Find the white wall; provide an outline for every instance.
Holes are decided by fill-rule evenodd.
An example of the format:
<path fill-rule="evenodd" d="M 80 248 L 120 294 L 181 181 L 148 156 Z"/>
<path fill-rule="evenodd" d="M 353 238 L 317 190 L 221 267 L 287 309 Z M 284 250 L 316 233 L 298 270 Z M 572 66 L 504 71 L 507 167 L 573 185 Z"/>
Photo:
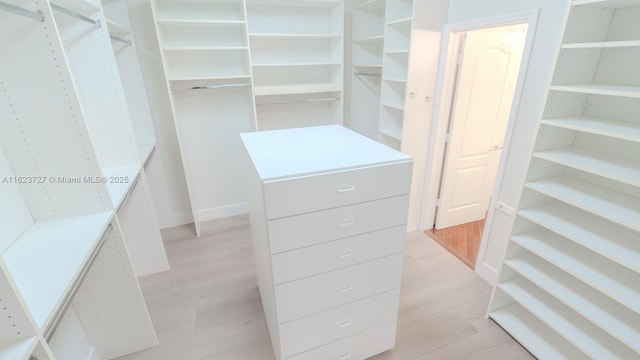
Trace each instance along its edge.
<path fill-rule="evenodd" d="M 543 111 L 548 87 L 550 83 L 567 13 L 569 8 L 569 0 L 482 0 L 451 0 L 449 10 L 448 23 L 452 23 L 493 17 L 536 9 L 540 10 L 537 27 L 528 29 L 536 32 L 532 51 L 528 66 L 519 109 L 515 115 L 511 143 L 505 144 L 506 168 L 500 187 L 494 195 L 498 201 L 512 208 L 517 209 L 529 162 L 530 155 L 533 148 L 538 127 Z M 490 213 L 485 229 L 488 241 L 482 244 L 477 262 L 476 272 L 490 283 L 496 284 L 499 268 L 502 262 L 514 219 L 513 215 L 500 211 L 493 212 L 490 208 Z"/>
<path fill-rule="evenodd" d="M 157 153 L 153 156 L 159 156 L 166 181 L 167 192 L 154 190 L 162 186 L 154 186 L 154 172 L 149 172 L 149 182 L 153 192 L 154 201 L 161 228 L 166 228 L 192 222 L 191 211 L 182 162 L 178 146 L 176 130 L 174 125 L 168 90 L 167 89 L 149 0 L 127 0 L 128 9 L 140 61 L 157 137 Z"/>

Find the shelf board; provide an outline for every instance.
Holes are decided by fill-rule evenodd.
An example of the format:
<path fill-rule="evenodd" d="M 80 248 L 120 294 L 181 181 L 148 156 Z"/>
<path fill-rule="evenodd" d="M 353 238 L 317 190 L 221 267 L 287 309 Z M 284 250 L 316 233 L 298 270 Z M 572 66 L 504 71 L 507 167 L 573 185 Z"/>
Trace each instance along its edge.
<path fill-rule="evenodd" d="M 341 38 L 341 34 L 293 34 L 271 33 L 250 33 L 249 36 L 251 38 L 261 38 L 284 39 L 336 39 Z"/>
<path fill-rule="evenodd" d="M 563 338 L 559 336 L 545 324 L 522 307 L 521 305 L 514 303 L 491 312 L 489 315 L 494 320 L 537 358 L 542 359 L 559 359 L 567 360 L 582 359 L 587 356 Z"/>
<path fill-rule="evenodd" d="M 296 85 L 274 86 L 255 86 L 255 96 L 280 95 L 308 94 L 313 93 L 340 92 L 342 92 L 342 84 L 334 84 L 328 83 L 326 84 L 304 84 Z"/>
<path fill-rule="evenodd" d="M 333 7 L 342 4 L 344 0 L 280 0 L 270 0 L 268 3 L 269 6 L 293 6 L 316 7 L 322 7 L 320 8 Z M 265 4 L 264 0 L 247 0 L 247 5 L 263 5 Z"/>
<path fill-rule="evenodd" d="M 637 285 L 640 281 L 640 274 L 618 265 L 589 250 L 544 229 L 540 228 L 536 230 L 512 236 L 512 241 L 585 283 L 635 312 L 640 312 L 640 290 Z"/>
<path fill-rule="evenodd" d="M 185 82 L 201 81 L 224 82 L 232 80 L 246 80 L 251 78 L 250 75 L 231 75 L 229 76 L 201 76 L 179 77 L 173 77 L 168 79 L 169 81 L 174 82 L 187 81 Z M 249 83 L 247 80 L 243 82 Z"/>
<path fill-rule="evenodd" d="M 605 8 L 619 8 L 632 7 L 636 7 L 640 6 L 640 2 L 637 0 L 573 0 L 573 6 L 589 6 Z"/>
<path fill-rule="evenodd" d="M 376 36 L 372 36 L 366 37 L 353 39 L 353 42 L 359 43 L 366 42 L 383 41 L 384 39 L 384 35 L 374 35 Z"/>
<path fill-rule="evenodd" d="M 104 212 L 95 214 L 40 222 L 36 223 L 11 246 L 2 256 L 26 304 L 30 310 L 37 325 L 42 329 L 61 305 L 61 301 L 81 272 L 86 262 L 95 249 L 101 236 L 113 216 L 113 212 Z"/>
<path fill-rule="evenodd" d="M 561 302 L 603 329 L 617 339 L 636 351 L 640 352 L 640 315 L 631 311 L 594 289 L 577 280 L 570 275 L 554 267 L 549 266 L 534 257 L 523 257 L 506 260 L 504 264 L 536 285 Z"/>
<path fill-rule="evenodd" d="M 108 168 L 103 169 L 103 173 L 107 180 L 105 184 L 109 193 L 114 208 L 117 209 L 121 206 L 124 199 L 134 183 L 140 171 L 140 165 L 132 165 L 128 166 Z"/>
<path fill-rule="evenodd" d="M 404 18 L 398 19 L 388 22 L 387 25 L 392 25 L 390 26 L 397 25 L 410 25 L 412 21 L 412 17 L 408 17 Z"/>
<path fill-rule="evenodd" d="M 216 20 L 194 19 L 165 18 L 161 18 L 156 20 L 159 24 L 164 25 L 192 26 L 199 26 L 197 25 L 206 26 L 244 26 L 246 21 L 240 20 Z"/>
<path fill-rule="evenodd" d="M 380 134 L 398 141 L 402 141 L 402 128 L 387 128 L 383 129 L 380 129 Z"/>
<path fill-rule="evenodd" d="M 562 49 L 578 49 L 601 48 L 615 48 L 636 47 L 640 47 L 640 41 L 636 40 L 637 41 L 612 41 L 596 42 L 574 43 L 566 43 L 562 45 Z"/>
<path fill-rule="evenodd" d="M 536 158 L 542 159 L 562 165 L 614 180 L 624 183 L 636 186 L 640 186 L 640 161 L 621 158 L 573 147 L 570 147 L 536 152 L 532 155 Z"/>
<path fill-rule="evenodd" d="M 162 50 L 169 51 L 244 51 L 248 50 L 248 46 L 165 46 Z"/>
<path fill-rule="evenodd" d="M 101 10 L 101 8 L 92 2 L 85 0 L 56 0 L 51 3 L 75 12 L 85 16 L 90 17 L 97 12 Z"/>
<path fill-rule="evenodd" d="M 385 52 L 385 54 L 390 55 L 408 55 L 410 51 L 408 50 L 410 49 L 400 49 L 398 50 L 390 50 Z"/>
<path fill-rule="evenodd" d="M 367 0 L 358 4 L 353 7 L 354 10 L 381 10 L 385 9 L 385 0 Z"/>
<path fill-rule="evenodd" d="M 362 73 L 370 75 L 381 75 L 382 73 L 382 65 L 380 64 L 353 64 L 353 70 L 358 73 Z"/>
<path fill-rule="evenodd" d="M 408 81 L 405 79 L 389 78 L 385 78 L 382 80 L 389 82 L 405 83 Z"/>
<path fill-rule="evenodd" d="M 0 343 L 0 359 L 4 359 L 8 360 L 15 359 L 28 359 L 31 353 L 37 344 L 37 337 L 28 337 L 22 339 L 6 342 Z"/>
<path fill-rule="evenodd" d="M 554 85 L 550 87 L 551 90 L 569 92 L 599 95 L 617 96 L 621 97 L 640 98 L 640 87 L 636 86 L 611 85 L 599 84 L 577 84 L 575 85 Z"/>
<path fill-rule="evenodd" d="M 545 119 L 540 122 L 543 124 L 568 129 L 573 130 L 625 140 L 640 142 L 640 123 L 635 123 L 596 118 L 594 117 L 572 117 L 570 118 L 565 118 Z"/>
<path fill-rule="evenodd" d="M 302 67 L 306 66 L 310 67 L 315 66 L 340 66 L 343 64 L 339 63 L 332 63 L 326 62 L 328 63 L 317 62 L 319 63 L 265 63 L 259 64 L 253 63 L 252 66 L 255 67 Z"/>
<path fill-rule="evenodd" d="M 395 104 L 382 103 L 381 105 L 385 107 L 400 111 L 404 111 L 404 106 L 399 105 Z"/>
<path fill-rule="evenodd" d="M 611 190 L 575 179 L 564 177 L 555 177 L 553 178 L 526 183 L 525 187 L 546 195 L 601 217 L 635 231 L 640 231 L 640 201 L 636 198 Z"/>
<path fill-rule="evenodd" d="M 582 351 L 597 359 L 630 359 L 639 355 L 623 345 L 604 331 L 574 311 L 523 278 L 520 277 L 508 280 L 498 285 L 498 288 L 517 302 Z"/>
<path fill-rule="evenodd" d="M 127 35 L 130 34 L 130 30 L 125 27 L 122 25 L 116 23 L 108 19 L 106 20 L 107 24 L 108 31 L 111 36 L 122 37 Z"/>
<path fill-rule="evenodd" d="M 558 234 L 613 261 L 634 271 L 640 273 L 640 234 L 628 230 L 615 225 L 596 216 L 592 215 L 560 202 L 553 202 L 525 209 L 519 211 L 517 215 Z"/>

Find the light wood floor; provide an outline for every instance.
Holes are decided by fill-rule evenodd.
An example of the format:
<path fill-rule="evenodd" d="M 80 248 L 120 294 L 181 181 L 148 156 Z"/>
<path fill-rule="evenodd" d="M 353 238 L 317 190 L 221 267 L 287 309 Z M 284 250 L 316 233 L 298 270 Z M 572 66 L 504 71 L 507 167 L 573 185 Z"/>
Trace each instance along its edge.
<path fill-rule="evenodd" d="M 258 293 L 250 241 L 249 221 L 245 215 L 206 223 L 203 229 L 204 236 L 195 238 L 190 227 L 179 227 L 163 232 L 171 267 L 171 271 L 142 278 L 141 284 L 160 343 L 159 346 L 120 358 L 134 360 L 272 360 L 273 355 Z M 484 317 L 491 290 L 490 286 L 477 276 L 466 266 L 420 231 L 408 235 L 401 295 L 397 344 L 394 349 L 373 358 L 377 360 L 444 359 L 488 359 L 515 360 L 534 359 L 523 348 L 494 323 Z"/>
<path fill-rule="evenodd" d="M 472 269 L 475 269 L 475 266 L 485 223 L 485 219 L 477 221 L 459 225 L 438 230 L 434 229 L 426 230 L 424 233 L 433 239 Z"/>

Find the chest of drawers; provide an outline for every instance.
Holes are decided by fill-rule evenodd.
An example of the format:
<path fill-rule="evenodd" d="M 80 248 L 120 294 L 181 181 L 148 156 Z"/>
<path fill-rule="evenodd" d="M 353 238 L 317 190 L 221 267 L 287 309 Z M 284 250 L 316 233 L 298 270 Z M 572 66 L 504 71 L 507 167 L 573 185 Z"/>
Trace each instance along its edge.
<path fill-rule="evenodd" d="M 412 165 L 410 157 L 338 125 L 324 126 L 241 134 L 248 158 L 249 201 L 254 255 L 260 293 L 276 359 L 314 360 L 319 359 L 355 360 L 367 358 L 394 347 L 406 227 L 407 211 Z"/>

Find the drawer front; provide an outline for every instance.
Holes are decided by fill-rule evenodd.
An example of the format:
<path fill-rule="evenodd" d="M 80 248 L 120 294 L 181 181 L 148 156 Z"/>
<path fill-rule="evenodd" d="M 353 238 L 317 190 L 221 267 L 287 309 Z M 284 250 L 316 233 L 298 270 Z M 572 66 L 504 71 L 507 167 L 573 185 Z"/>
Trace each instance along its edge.
<path fill-rule="evenodd" d="M 357 169 L 269 182 L 264 183 L 265 206 L 268 219 L 274 219 L 368 201 L 401 195 L 408 194 L 411 180 L 412 162 L 408 161 L 400 163 Z"/>
<path fill-rule="evenodd" d="M 391 228 L 303 248 L 276 254 L 272 256 L 273 279 L 275 284 L 287 282 L 360 263 L 398 253 L 403 252 L 406 234 L 406 226 L 402 225 Z"/>
<path fill-rule="evenodd" d="M 282 323 L 290 321 L 354 301 L 400 287 L 402 270 L 403 254 L 397 254 L 383 258 L 299 280 L 279 285 L 275 287 L 278 321 Z"/>
<path fill-rule="evenodd" d="M 279 325 L 282 357 L 287 357 L 298 354 L 311 349 L 372 328 L 397 319 L 399 296 L 399 288 L 385 293 L 316 314 L 283 324 Z"/>
<path fill-rule="evenodd" d="M 268 227 L 270 243 L 272 253 L 277 253 L 366 233 L 406 224 L 409 195 L 395 197 L 306 214 L 268 221 Z"/>
<path fill-rule="evenodd" d="M 295 356 L 289 358 L 286 360 L 363 360 L 391 349 L 395 346 L 396 330 L 397 325 L 395 320 L 363 332 L 348 337 Z"/>

